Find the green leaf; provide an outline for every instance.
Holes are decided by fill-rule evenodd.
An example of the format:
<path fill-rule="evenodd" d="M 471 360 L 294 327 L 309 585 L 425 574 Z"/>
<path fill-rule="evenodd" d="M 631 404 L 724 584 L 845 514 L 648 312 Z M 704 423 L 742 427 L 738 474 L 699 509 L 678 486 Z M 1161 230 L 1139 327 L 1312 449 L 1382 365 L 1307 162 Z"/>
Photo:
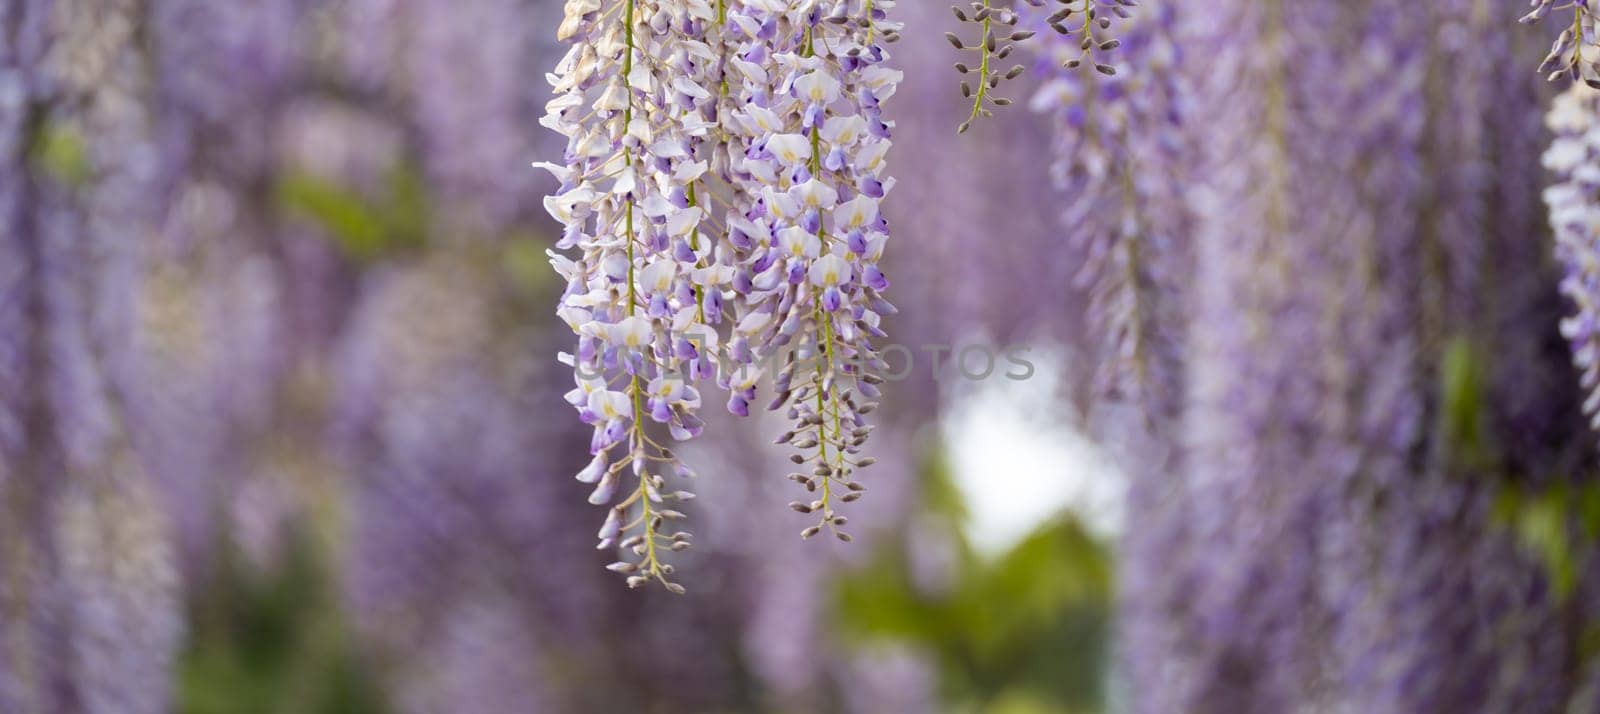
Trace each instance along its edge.
<path fill-rule="evenodd" d="M 384 194 L 380 200 L 370 200 L 351 188 L 308 172 L 289 172 L 278 181 L 276 194 L 278 202 L 287 213 L 310 220 L 323 228 L 346 256 L 359 261 L 373 260 L 403 250 L 423 245 L 426 241 L 429 216 L 426 186 L 419 171 L 408 162 L 401 162 L 389 170 L 384 181 Z"/>
<path fill-rule="evenodd" d="M 304 538 L 293 541 L 283 558 L 264 571 L 246 565 L 232 548 L 224 548 L 209 586 L 198 591 L 187 630 L 189 639 L 175 669 L 177 680 L 175 710 L 181 714 L 277 714 L 288 711 L 309 714 L 360 714 L 386 711 L 382 693 L 346 627 L 324 554 Z"/>
<path fill-rule="evenodd" d="M 377 256 L 383 249 L 385 242 L 383 223 L 376 210 L 353 192 L 331 181 L 305 173 L 292 173 L 279 181 L 277 193 L 279 203 L 292 215 L 297 215 L 314 221 L 329 234 L 347 256 L 357 259 L 367 259 Z"/>
<path fill-rule="evenodd" d="M 1469 340 L 1463 337 L 1456 337 L 1446 346 L 1441 367 L 1441 404 L 1439 432 L 1448 457 L 1465 466 L 1474 467 L 1480 466 L 1489 460 L 1489 445 L 1486 438 L 1484 403 L 1484 369 L 1477 351 Z"/>
<path fill-rule="evenodd" d="M 425 243 L 429 217 L 429 207 L 426 185 L 420 169 L 410 162 L 401 161 L 389 170 L 386 182 L 388 193 L 379 215 L 391 243 L 398 246 L 410 247 L 419 246 Z"/>
<path fill-rule="evenodd" d="M 1065 515 L 1044 524 L 1008 551 L 990 561 L 976 557 L 962 537 L 956 521 L 966 510 L 959 491 L 953 487 L 948 464 L 934 451 L 924 463 L 922 528 L 946 529 L 953 552 L 946 565 L 948 578 L 933 587 L 918 587 L 900 543 L 884 546 L 865 567 L 840 578 L 834 614 L 843 639 L 891 640 L 915 645 L 933 654 L 941 667 L 940 681 L 948 702 L 963 703 L 954 710 L 1084 712 L 1101 711 L 1110 634 L 1109 623 L 1114 578 L 1111 553 L 1075 519 Z"/>
<path fill-rule="evenodd" d="M 72 128 L 57 124 L 48 124 L 41 128 L 34 138 L 33 155 L 36 162 L 47 174 L 64 184 L 75 187 L 83 185 L 90 177 L 92 167 L 88 155 L 88 148 L 82 135 Z"/>

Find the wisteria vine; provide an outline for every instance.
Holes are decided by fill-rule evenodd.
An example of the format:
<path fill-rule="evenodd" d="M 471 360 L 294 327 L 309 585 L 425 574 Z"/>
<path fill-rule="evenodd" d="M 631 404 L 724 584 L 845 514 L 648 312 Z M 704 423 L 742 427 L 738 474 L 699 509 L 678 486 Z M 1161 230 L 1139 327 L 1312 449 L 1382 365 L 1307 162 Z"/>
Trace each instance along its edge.
<path fill-rule="evenodd" d="M 555 94 L 543 124 L 568 138 L 564 162 L 539 164 L 562 182 L 545 207 L 566 228 L 556 248 L 577 251 L 575 256 L 551 252 L 552 264 L 567 282 L 558 312 L 578 337 L 576 352 L 561 359 L 575 370 L 577 385 L 566 398 L 593 430 L 590 461 L 577 480 L 595 485 L 589 502 L 611 508 L 598 535 L 601 549 L 617 547 L 630 556 L 611 565 L 633 588 L 653 581 L 681 594 L 664 554 L 690 547 L 690 533 L 666 527 L 686 516 L 672 507 L 693 497 L 687 490 L 669 490 L 667 477 L 693 475 L 667 441 L 686 441 L 701 432 L 699 382 L 713 378 L 728 393 L 727 410 L 745 417 L 764 378 L 777 393 L 768 408 L 785 409 L 794 426 L 777 440 L 798 450 L 791 460 L 810 469 L 790 476 L 813 496 L 791 507 L 819 518 L 801 536 L 827 531 L 849 541 L 837 504 L 856 500 L 864 490 L 854 474 L 873 460 L 861 455 L 884 364 L 870 340 L 884 336 L 878 321 L 895 309 L 881 294 L 890 284 L 877 265 L 889 232 L 878 205 L 895 183 L 885 172 L 891 129 L 880 113 L 902 76 L 885 64 L 901 26 L 887 19 L 894 0 L 613 0 L 569 0 L 558 35 L 571 49 L 549 77 Z"/>

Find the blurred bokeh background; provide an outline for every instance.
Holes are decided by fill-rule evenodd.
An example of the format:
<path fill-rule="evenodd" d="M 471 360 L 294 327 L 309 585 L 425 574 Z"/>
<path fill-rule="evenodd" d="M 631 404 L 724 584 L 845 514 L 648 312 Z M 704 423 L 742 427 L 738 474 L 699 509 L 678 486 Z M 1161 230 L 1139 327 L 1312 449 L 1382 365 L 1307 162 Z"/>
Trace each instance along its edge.
<path fill-rule="evenodd" d="M 800 542 L 768 422 L 719 417 L 691 450 L 701 474 L 696 548 L 678 561 L 690 594 L 625 590 L 591 540 L 601 514 L 570 475 L 585 463 L 588 432 L 561 400 L 573 377 L 554 357 L 571 339 L 552 311 L 562 286 L 544 257 L 556 229 L 540 205 L 555 183 L 528 163 L 560 157 L 560 138 L 539 128 L 562 7 L 554 0 L 0 0 L 0 551 L 0 712 L 638 712 L 1081 713 L 1109 711 L 1596 711 L 1593 545 L 1600 507 L 1576 384 L 1554 325 L 1561 313 L 1537 196 L 1543 91 L 1508 18 L 1517 8 L 1464 0 L 1410 52 L 1427 66 L 1395 75 L 1415 124 L 1466 117 L 1450 132 L 1409 129 L 1427 155 L 1408 167 L 1362 164 L 1374 176 L 1447 176 L 1406 199 L 1426 232 L 1475 231 L 1503 286 L 1428 317 L 1420 404 L 1402 403 L 1435 438 L 1410 442 L 1413 463 L 1453 454 L 1416 485 L 1306 494 L 1218 476 L 1186 480 L 1132 403 L 1098 398 L 1100 349 L 1082 318 L 1093 288 L 1075 277 L 1088 249 L 1064 236 L 1060 128 L 1083 118 L 1019 105 L 956 139 L 966 106 L 955 88 L 946 7 L 931 0 L 901 0 L 905 39 L 894 48 L 907 79 L 887 112 L 896 122 L 888 273 L 895 277 L 892 341 L 918 351 L 912 375 L 887 387 L 870 494 L 851 515 L 856 543 Z M 937 372 L 922 345 L 1020 350 L 1036 368 L 1028 380 L 963 378 L 947 359 Z M 1372 668 L 1327 681 L 1267 662 L 1322 662 L 1328 651 L 1361 653 Z M 1293 708 L 1202 692 L 1268 689 L 1287 677 L 1314 691 Z M 1137 692 L 1166 682 L 1197 697 L 1169 707 Z M 1234 370 L 1305 357 L 1287 350 L 1236 360 Z M 1372 707 L 1330 693 L 1374 683 Z M 1324 186 L 1303 185 L 1305 202 L 1344 200 Z M 1014 89 L 1021 105 L 1042 85 L 1033 72 Z M 1328 556 L 1363 543 L 1388 557 Z M 1470 227 L 1442 208 L 1473 204 Z M 1284 548 L 1241 565 L 1262 541 Z M 1292 110 L 1316 118 L 1327 110 L 1309 99 Z M 1292 453 L 1269 466 L 1297 474 Z"/>

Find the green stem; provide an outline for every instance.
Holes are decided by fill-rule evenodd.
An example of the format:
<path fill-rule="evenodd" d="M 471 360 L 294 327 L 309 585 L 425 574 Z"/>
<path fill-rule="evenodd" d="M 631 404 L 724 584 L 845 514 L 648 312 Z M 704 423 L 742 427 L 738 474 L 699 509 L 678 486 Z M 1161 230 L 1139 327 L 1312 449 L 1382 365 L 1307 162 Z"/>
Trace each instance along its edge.
<path fill-rule="evenodd" d="M 978 73 L 978 86 L 975 91 L 972 110 L 967 119 L 962 126 L 967 127 L 979 117 L 982 111 L 982 103 L 987 94 L 990 59 L 989 43 L 992 31 L 992 15 L 990 9 L 990 0 L 983 0 L 984 19 L 982 20 L 978 48 L 980 55 L 980 65 Z"/>
<path fill-rule="evenodd" d="M 664 580 L 656 552 L 656 537 L 648 492 L 648 472 L 642 470 L 635 498 L 640 504 L 645 550 L 643 568 L 649 576 Z M 626 52 L 623 65 L 623 81 L 629 99 L 624 114 L 624 145 L 633 115 L 632 89 L 629 83 L 633 66 L 633 56 L 636 49 L 634 39 L 634 23 L 636 0 L 628 0 L 624 17 Z M 625 221 L 628 264 L 628 297 L 626 312 L 630 317 L 635 314 L 637 301 L 635 273 L 634 216 L 635 199 L 630 195 L 627 201 Z M 631 375 L 628 389 L 633 408 L 630 443 L 630 458 L 636 458 L 631 448 L 643 440 L 642 422 L 643 404 L 638 375 Z M 633 160 L 631 150 L 624 148 L 626 168 L 632 170 Z"/>

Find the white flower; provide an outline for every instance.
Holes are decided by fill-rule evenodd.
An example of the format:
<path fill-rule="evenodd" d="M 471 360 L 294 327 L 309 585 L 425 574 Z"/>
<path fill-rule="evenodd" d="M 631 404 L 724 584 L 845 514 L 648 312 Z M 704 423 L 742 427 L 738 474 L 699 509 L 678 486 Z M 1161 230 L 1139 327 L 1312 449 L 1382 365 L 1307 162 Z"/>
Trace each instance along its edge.
<path fill-rule="evenodd" d="M 610 139 L 601 132 L 589 132 L 583 138 L 579 140 L 574 148 L 574 154 L 579 157 L 591 159 L 614 155 Z"/>
<path fill-rule="evenodd" d="M 600 0 L 568 0 L 564 9 L 564 18 L 557 30 L 557 40 L 565 41 L 573 37 L 587 20 L 586 18 L 600 9 Z"/>
<path fill-rule="evenodd" d="M 768 78 L 768 74 L 763 66 L 737 57 L 730 58 L 730 64 L 748 81 L 755 84 L 765 84 Z M 751 18 L 743 16 L 734 16 L 735 23 L 747 27 L 746 31 L 752 35 L 760 31 L 760 25 Z"/>
<path fill-rule="evenodd" d="M 680 400 L 685 393 L 685 386 L 682 378 L 675 376 L 657 376 L 650 381 L 647 388 L 647 392 L 650 396 L 671 402 Z"/>
<path fill-rule="evenodd" d="M 821 245 L 820 240 L 812 233 L 799 226 L 791 226 L 781 230 L 778 234 L 779 244 L 785 254 L 792 257 L 815 257 L 820 254 Z"/>
<path fill-rule="evenodd" d="M 577 480 L 584 483 L 597 483 L 609 465 L 608 453 L 603 451 L 594 456 L 590 463 L 575 476 Z"/>
<path fill-rule="evenodd" d="M 874 173 L 880 170 L 883 166 L 886 155 L 892 144 L 887 139 L 867 144 L 861 148 L 854 158 L 854 162 L 862 171 Z"/>
<path fill-rule="evenodd" d="M 667 231 L 670 236 L 677 237 L 684 237 L 699 225 L 703 211 L 695 206 L 671 212 L 667 217 Z"/>
<path fill-rule="evenodd" d="M 864 118 L 858 115 L 850 115 L 848 116 L 837 116 L 828 118 L 821 127 L 820 134 L 821 138 L 835 145 L 846 145 L 853 144 L 865 131 L 867 126 Z"/>
<path fill-rule="evenodd" d="M 686 184 L 697 180 L 708 170 L 709 164 L 704 161 L 679 163 L 673 170 L 672 179 L 677 182 Z"/>
<path fill-rule="evenodd" d="M 552 266 L 558 273 L 561 277 L 569 282 L 579 277 L 580 274 L 577 262 L 566 256 L 551 250 L 547 250 L 546 254 Z"/>
<path fill-rule="evenodd" d="M 878 204 L 876 200 L 866 196 L 859 196 L 837 207 L 832 214 L 835 225 L 835 230 L 844 231 L 861 228 L 876 220 L 878 213 Z"/>
<path fill-rule="evenodd" d="M 842 258 L 835 254 L 829 254 L 813 262 L 809 269 L 809 277 L 812 284 L 822 287 L 834 287 L 847 282 L 851 279 L 853 273 L 850 264 Z"/>
<path fill-rule="evenodd" d="M 691 273 L 691 279 L 695 284 L 709 287 L 728 284 L 732 281 L 736 271 L 732 266 L 724 265 L 712 265 L 707 267 L 694 269 Z"/>
<path fill-rule="evenodd" d="M 752 104 L 747 106 L 739 118 L 747 127 L 752 134 L 770 134 L 779 132 L 785 125 L 783 118 L 767 107 Z"/>
<path fill-rule="evenodd" d="M 627 194 L 633 193 L 637 187 L 636 175 L 633 168 L 629 166 L 616 178 L 611 189 L 610 193 L 620 196 Z"/>
<path fill-rule="evenodd" d="M 620 112 L 625 110 L 629 105 L 628 91 L 621 81 L 613 81 L 608 83 L 601 95 L 595 100 L 594 107 L 597 111 L 610 112 Z"/>
<path fill-rule="evenodd" d="M 648 145 L 654 141 L 655 130 L 650 121 L 642 114 L 636 115 L 633 119 L 627 126 L 627 136 L 637 139 L 639 143 Z"/>
<path fill-rule="evenodd" d="M 710 93 L 689 78 L 680 76 L 671 81 L 673 89 L 681 93 L 694 99 L 707 99 L 711 97 Z"/>
<path fill-rule="evenodd" d="M 666 215 L 675 209 L 672 203 L 659 193 L 652 193 L 639 205 L 645 216 L 652 218 L 658 218 Z"/>
<path fill-rule="evenodd" d="M 652 338 L 652 328 L 649 320 L 636 316 L 630 316 L 608 327 L 607 336 L 610 343 L 632 349 L 639 349 L 649 344 Z"/>
<path fill-rule="evenodd" d="M 801 76 L 794 81 L 794 89 L 800 98 L 816 104 L 829 104 L 838 98 L 841 86 L 839 80 L 822 70 L 816 70 Z"/>
<path fill-rule="evenodd" d="M 1544 168 L 1556 172 L 1570 172 L 1588 157 L 1588 144 L 1580 138 L 1562 137 L 1554 140 L 1542 156 L 1542 161 Z"/>
<path fill-rule="evenodd" d="M 563 184 L 570 182 L 576 172 L 573 169 L 564 165 L 541 161 L 532 163 L 533 167 L 545 170 Z M 575 96 L 573 95 L 563 95 L 566 96 Z"/>
<path fill-rule="evenodd" d="M 557 316 L 563 320 L 573 332 L 578 332 L 581 326 L 591 321 L 592 317 L 590 312 L 579 307 L 570 305 L 565 305 L 557 309 Z"/>
<path fill-rule="evenodd" d="M 654 76 L 647 62 L 640 62 L 635 64 L 626 78 L 630 88 L 643 92 L 648 92 L 652 90 L 654 83 Z"/>
<path fill-rule="evenodd" d="M 629 269 L 629 263 L 627 257 L 620 253 L 609 253 L 601 261 L 601 272 L 606 276 L 615 280 L 623 280 L 627 278 Z"/>
<path fill-rule="evenodd" d="M 748 314 L 741 319 L 736 327 L 736 331 L 743 334 L 755 334 L 761 332 L 772 322 L 773 316 L 770 312 L 755 311 Z"/>
<path fill-rule="evenodd" d="M 796 200 L 805 207 L 825 209 L 833 207 L 838 199 L 838 191 L 824 181 L 813 178 L 791 190 Z"/>
<path fill-rule="evenodd" d="M 672 282 L 676 275 L 677 266 L 675 262 L 662 260 L 651 263 L 638 273 L 638 289 L 646 295 L 664 293 L 670 289 Z"/>
<path fill-rule="evenodd" d="M 768 150 L 781 161 L 791 167 L 803 163 L 811 158 L 812 152 L 809 137 L 799 134 L 779 134 L 770 138 L 767 143 Z"/>
<path fill-rule="evenodd" d="M 589 393 L 587 408 L 599 417 L 607 421 L 613 421 L 627 419 L 632 416 L 632 404 L 629 395 L 624 392 L 605 390 L 598 390 Z"/>
<path fill-rule="evenodd" d="M 689 153 L 685 147 L 682 140 L 670 138 L 662 138 L 650 145 L 648 149 L 649 154 L 658 158 L 667 159 L 679 159 L 688 157 Z"/>
<path fill-rule="evenodd" d="M 763 199 L 769 211 L 776 220 L 792 220 L 798 217 L 800 213 L 799 206 L 795 199 L 786 194 L 768 187 L 763 190 Z"/>
<path fill-rule="evenodd" d="M 880 101 L 889 99 L 893 94 L 902 80 L 904 75 L 903 71 L 893 69 L 880 65 L 875 65 L 863 71 L 863 83 L 874 90 L 877 97 Z"/>
<path fill-rule="evenodd" d="M 565 395 L 566 400 L 575 406 L 586 406 L 591 402 L 593 394 L 598 391 L 604 391 L 606 386 L 603 380 L 596 378 L 577 378 L 576 387 Z"/>
<path fill-rule="evenodd" d="M 888 236 L 881 233 L 877 233 L 867 236 L 867 250 L 864 257 L 867 261 L 876 262 L 881 258 Z"/>
<path fill-rule="evenodd" d="M 585 219 L 589 213 L 590 204 L 594 201 L 596 195 L 594 191 L 586 186 L 582 186 L 562 194 L 554 196 L 547 196 L 544 200 L 544 207 L 551 216 L 563 224 L 570 224 Z"/>
<path fill-rule="evenodd" d="M 767 245 L 772 235 L 768 227 L 763 223 L 752 221 L 736 216 L 731 216 L 728 221 L 729 228 L 740 231 L 746 235 L 754 245 Z"/>
<path fill-rule="evenodd" d="M 608 306 L 612 301 L 612 296 L 609 291 L 602 289 L 596 289 L 568 297 L 566 302 L 571 306 L 581 308 L 596 308 Z M 599 332 L 595 332 L 589 336 L 598 336 Z"/>

